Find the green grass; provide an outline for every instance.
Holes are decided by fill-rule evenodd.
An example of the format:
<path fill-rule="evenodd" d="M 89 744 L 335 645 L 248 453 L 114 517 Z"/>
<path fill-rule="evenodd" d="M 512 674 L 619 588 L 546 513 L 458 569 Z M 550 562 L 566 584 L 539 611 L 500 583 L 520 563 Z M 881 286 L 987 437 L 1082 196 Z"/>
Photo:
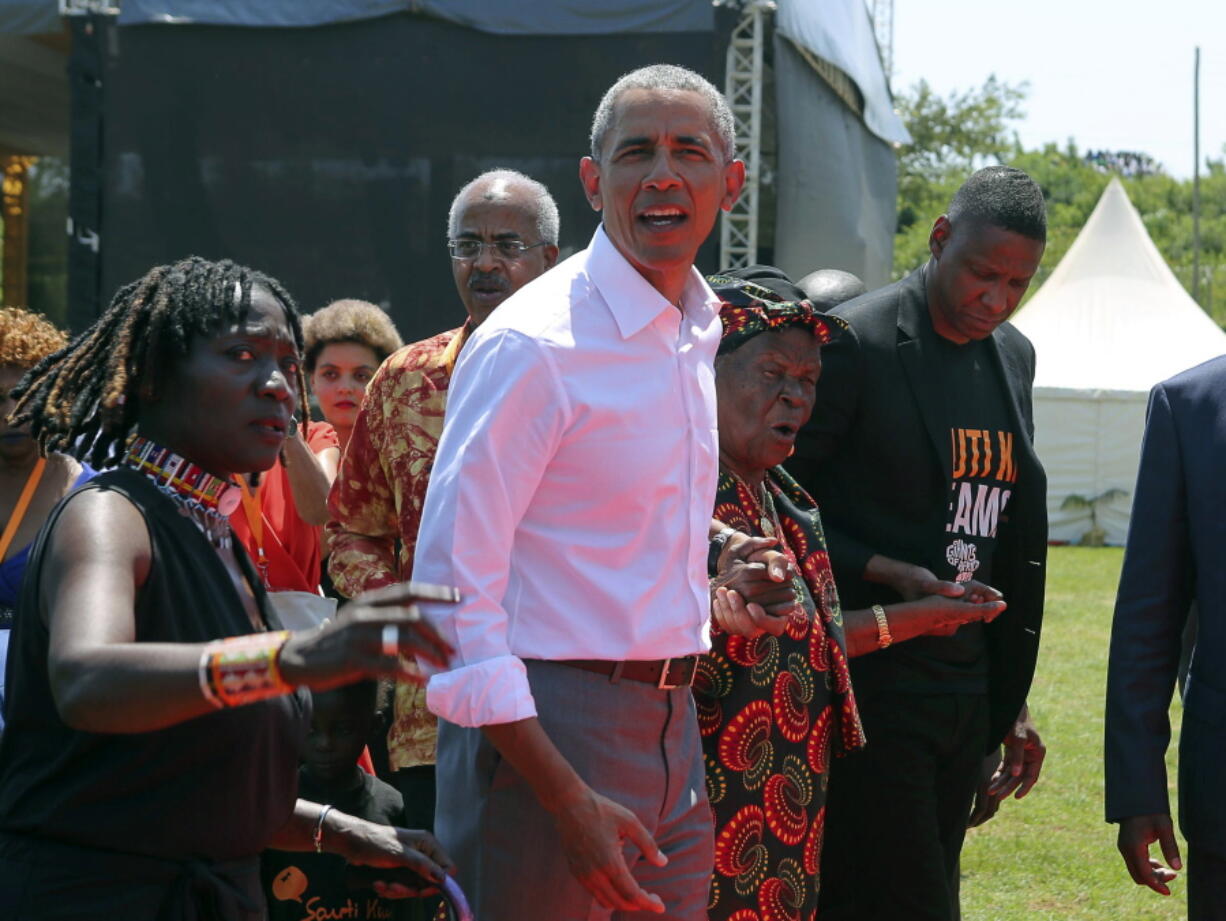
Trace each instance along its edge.
<path fill-rule="evenodd" d="M 964 921 L 1081 921 L 1172 919 L 1186 917 L 1182 878 L 1176 882 L 1168 899 L 1132 883 L 1115 848 L 1115 826 L 1103 822 L 1102 739 L 1107 653 L 1113 602 L 1122 558 L 1119 548 L 1053 548 L 1050 557 L 1042 645 L 1036 677 L 1028 702 L 1048 751 L 1041 781 L 1024 800 L 1008 800 L 993 820 L 968 834 L 962 858 L 962 900 Z M 1173 785 L 1175 740 L 1168 758 Z M 1177 694 L 1171 721 L 1179 726 Z"/>

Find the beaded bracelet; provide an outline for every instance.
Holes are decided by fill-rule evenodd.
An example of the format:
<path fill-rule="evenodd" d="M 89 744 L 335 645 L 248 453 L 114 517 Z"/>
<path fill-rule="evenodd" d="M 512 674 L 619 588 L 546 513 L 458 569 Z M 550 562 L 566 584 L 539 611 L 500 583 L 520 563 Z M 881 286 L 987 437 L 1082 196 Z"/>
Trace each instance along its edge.
<path fill-rule="evenodd" d="M 228 638 L 211 642 L 205 646 L 200 658 L 198 674 L 202 694 L 211 705 L 218 709 L 238 706 L 289 693 L 294 688 L 282 679 L 279 667 L 279 656 L 290 635 L 289 630 Z"/>

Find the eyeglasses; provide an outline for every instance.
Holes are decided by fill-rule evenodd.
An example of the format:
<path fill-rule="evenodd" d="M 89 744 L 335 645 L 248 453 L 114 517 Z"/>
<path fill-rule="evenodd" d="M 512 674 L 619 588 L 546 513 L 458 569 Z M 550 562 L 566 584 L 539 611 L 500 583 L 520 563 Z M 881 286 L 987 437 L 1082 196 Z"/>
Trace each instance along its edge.
<path fill-rule="evenodd" d="M 459 239 L 457 240 L 448 240 L 447 244 L 451 257 L 456 260 L 465 261 L 477 259 L 485 248 L 489 248 L 495 258 L 504 261 L 516 261 L 528 250 L 549 244 L 545 241 L 530 245 L 516 239 L 506 239 L 487 242 L 475 239 Z"/>

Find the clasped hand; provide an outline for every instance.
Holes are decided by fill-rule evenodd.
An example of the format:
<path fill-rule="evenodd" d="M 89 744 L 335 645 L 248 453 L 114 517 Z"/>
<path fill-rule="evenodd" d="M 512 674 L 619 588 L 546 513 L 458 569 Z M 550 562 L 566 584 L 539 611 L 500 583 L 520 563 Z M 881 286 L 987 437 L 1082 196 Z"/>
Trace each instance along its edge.
<path fill-rule="evenodd" d="M 776 538 L 753 537 L 737 532 L 730 538 L 720 559 L 719 572 L 713 581 L 712 603 L 712 619 L 719 628 L 728 634 L 752 637 L 765 633 L 778 636 L 786 629 L 789 619 L 802 601 L 794 581 L 798 573 L 788 557 L 777 549 L 778 542 Z"/>
<path fill-rule="evenodd" d="M 877 555 L 871 562 L 871 580 L 889 584 L 904 600 L 904 604 L 891 606 L 891 617 L 910 616 L 924 622 L 920 634 L 942 636 L 952 635 L 964 624 L 976 621 L 991 622 L 1005 610 L 1002 592 L 989 585 L 975 580 L 959 583 L 938 579 L 933 572 L 923 567 Z"/>

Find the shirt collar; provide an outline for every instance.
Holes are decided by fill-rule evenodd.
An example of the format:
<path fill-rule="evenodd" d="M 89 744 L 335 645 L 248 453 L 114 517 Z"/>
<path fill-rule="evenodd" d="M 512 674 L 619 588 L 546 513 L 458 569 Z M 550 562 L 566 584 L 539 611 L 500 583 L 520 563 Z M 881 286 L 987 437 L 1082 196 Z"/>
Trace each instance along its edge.
<path fill-rule="evenodd" d="M 466 343 L 474 327 L 470 316 L 456 333 L 442 352 L 439 362 L 449 376 L 453 373 L 455 364 L 458 359 L 460 351 Z"/>
<path fill-rule="evenodd" d="M 663 311 L 676 309 L 633 267 L 608 238 L 602 224 L 597 229 L 588 250 L 587 273 L 609 307 L 623 339 L 628 339 L 652 323 Z M 719 301 L 696 268 L 692 267 L 681 298 L 682 311 L 687 320 L 704 328 L 718 313 Z"/>

